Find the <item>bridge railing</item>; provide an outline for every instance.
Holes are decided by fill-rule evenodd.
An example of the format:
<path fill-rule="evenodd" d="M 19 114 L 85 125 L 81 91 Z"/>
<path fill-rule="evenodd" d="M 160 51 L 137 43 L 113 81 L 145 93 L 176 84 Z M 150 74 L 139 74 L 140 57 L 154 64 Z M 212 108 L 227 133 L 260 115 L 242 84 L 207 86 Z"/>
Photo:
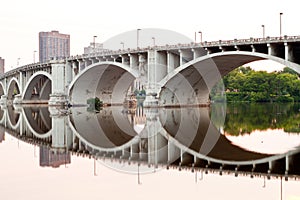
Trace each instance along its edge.
<path fill-rule="evenodd" d="M 300 43 L 300 36 L 285 36 L 281 37 L 276 37 L 256 38 L 238 39 L 230 40 L 208 41 L 210 42 L 204 41 L 206 42 L 194 43 L 194 42 L 182 44 L 181 43 L 175 44 L 170 45 L 168 44 L 161 46 L 149 46 L 144 48 L 140 48 L 134 49 L 130 48 L 121 50 L 122 49 L 116 50 L 110 50 L 103 52 L 98 52 L 80 55 L 74 56 L 69 57 L 68 60 L 81 59 L 93 57 L 103 57 L 115 55 L 120 55 L 124 54 L 137 53 L 145 52 L 152 49 L 159 50 L 166 50 L 190 48 L 195 48 L 200 47 L 204 48 L 209 47 L 230 46 L 238 45 L 259 44 L 271 42 L 292 42 L 299 41 Z"/>

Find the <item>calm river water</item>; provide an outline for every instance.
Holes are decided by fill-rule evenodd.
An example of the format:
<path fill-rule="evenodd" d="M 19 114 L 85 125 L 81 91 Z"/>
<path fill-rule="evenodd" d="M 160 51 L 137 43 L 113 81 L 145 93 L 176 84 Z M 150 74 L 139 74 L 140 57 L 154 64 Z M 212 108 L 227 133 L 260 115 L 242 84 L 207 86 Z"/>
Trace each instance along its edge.
<path fill-rule="evenodd" d="M 214 105 L 208 108 L 154 109 L 125 109 L 121 107 L 105 108 L 97 112 L 84 108 L 73 108 L 69 110 L 44 107 L 1 107 L 0 114 L 0 199 L 28 200 L 41 199 L 163 199 L 286 199 L 293 200 L 300 199 L 300 104 L 242 104 Z"/>

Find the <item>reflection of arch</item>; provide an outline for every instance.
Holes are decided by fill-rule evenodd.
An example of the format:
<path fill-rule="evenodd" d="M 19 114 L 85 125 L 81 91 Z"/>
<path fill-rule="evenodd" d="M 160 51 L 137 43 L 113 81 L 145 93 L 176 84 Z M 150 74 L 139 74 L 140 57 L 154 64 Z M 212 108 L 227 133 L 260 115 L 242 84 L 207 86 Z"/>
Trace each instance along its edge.
<path fill-rule="evenodd" d="M 0 124 L 3 124 L 5 119 L 5 114 L 6 114 L 4 110 L 1 108 L 0 109 Z"/>
<path fill-rule="evenodd" d="M 5 94 L 6 90 L 5 92 L 3 84 L 4 83 L 0 82 L 0 98 L 3 94 L 4 96 Z"/>
<path fill-rule="evenodd" d="M 8 106 L 7 109 L 8 120 L 7 120 L 10 127 L 15 130 L 19 127 L 21 119 L 20 113 L 15 112 L 15 110 L 13 106 Z"/>
<path fill-rule="evenodd" d="M 138 73 L 132 69 L 127 66 L 120 63 L 112 62 L 100 62 L 92 65 L 86 68 L 71 82 L 68 93 L 73 104 L 87 104 L 86 100 L 90 98 L 98 97 L 105 103 L 114 104 L 123 103 L 125 99 L 128 89 L 136 77 L 138 77 Z"/>
<path fill-rule="evenodd" d="M 105 109 L 105 111 L 101 111 L 100 113 L 86 112 L 86 108 L 77 108 L 72 111 L 72 115 L 69 115 L 68 119 L 70 128 L 77 137 L 88 146 L 95 150 L 109 152 L 121 151 L 129 147 L 133 144 L 138 143 L 139 137 L 135 132 L 126 115 L 121 113 L 121 109 L 115 107 L 116 111 L 109 109 Z M 118 111 L 119 115 L 116 120 L 116 115 L 112 114 Z"/>
<path fill-rule="evenodd" d="M 13 100 L 13 99 L 15 95 L 20 93 L 20 89 L 18 80 L 14 77 L 9 81 L 8 85 L 7 94 L 7 99 L 9 100 Z"/>
<path fill-rule="evenodd" d="M 51 135 L 52 129 L 52 123 L 51 125 L 52 119 L 51 121 L 49 110 L 48 112 L 48 107 L 24 107 L 22 110 L 22 114 L 24 117 L 24 121 L 27 126 L 32 133 L 34 135 L 38 138 L 47 138 Z"/>
<path fill-rule="evenodd" d="M 50 74 L 46 72 L 43 71 L 39 71 L 31 76 L 27 83 L 27 85 L 25 86 L 22 98 L 24 100 L 30 100 L 33 98 L 37 98 L 37 100 L 49 100 L 49 96 L 51 93 L 51 84 L 52 78 Z M 35 88 L 38 87 L 40 88 Z M 35 91 L 38 90 L 40 91 Z"/>
<path fill-rule="evenodd" d="M 299 65 L 274 56 L 253 52 L 233 51 L 224 52 L 211 54 L 197 58 L 185 64 L 180 66 L 171 72 L 163 79 L 158 83 L 161 88 L 160 95 L 161 100 L 170 103 L 170 97 L 177 98 L 182 96 L 182 81 L 186 81 L 189 86 L 191 90 L 190 96 L 184 97 L 184 102 L 188 102 L 188 98 L 191 98 L 191 95 L 195 95 L 192 97 L 197 97 L 202 102 L 207 102 L 209 97 L 209 93 L 212 87 L 224 76 L 234 69 L 243 65 L 250 62 L 267 59 L 280 63 L 293 69 L 299 73 L 300 69 Z M 177 102 L 174 103 L 178 103 L 178 99 Z"/>
<path fill-rule="evenodd" d="M 209 113 L 209 109 L 205 108 L 199 108 L 199 115 L 192 114 L 195 108 L 191 109 L 186 109 L 167 109 L 161 114 L 160 119 L 166 119 L 161 130 L 161 134 L 167 138 L 170 142 L 174 144 L 179 148 L 199 158 L 219 163 L 239 165 L 239 164 L 264 163 L 266 159 L 274 155 L 257 153 L 246 150 L 234 145 L 223 135 L 217 129 L 210 120 Z M 186 117 L 190 115 L 190 119 Z"/>

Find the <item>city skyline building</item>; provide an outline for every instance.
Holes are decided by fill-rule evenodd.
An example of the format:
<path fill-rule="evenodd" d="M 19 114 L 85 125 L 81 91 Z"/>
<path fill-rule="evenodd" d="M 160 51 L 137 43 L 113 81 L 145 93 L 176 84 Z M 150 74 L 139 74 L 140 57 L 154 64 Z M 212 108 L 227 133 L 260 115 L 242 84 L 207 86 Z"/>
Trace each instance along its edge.
<path fill-rule="evenodd" d="M 84 47 L 84 54 L 100 53 L 103 53 L 109 51 L 108 49 L 104 49 L 103 47 L 103 43 L 97 43 L 91 42 L 89 46 L 88 47 Z"/>
<path fill-rule="evenodd" d="M 5 60 L 0 57 L 0 74 L 3 74 L 5 70 Z"/>
<path fill-rule="evenodd" d="M 52 59 L 63 59 L 70 56 L 70 35 L 68 34 L 63 34 L 58 32 L 60 31 L 53 31 L 49 32 L 39 32 L 39 62 L 45 62 Z"/>

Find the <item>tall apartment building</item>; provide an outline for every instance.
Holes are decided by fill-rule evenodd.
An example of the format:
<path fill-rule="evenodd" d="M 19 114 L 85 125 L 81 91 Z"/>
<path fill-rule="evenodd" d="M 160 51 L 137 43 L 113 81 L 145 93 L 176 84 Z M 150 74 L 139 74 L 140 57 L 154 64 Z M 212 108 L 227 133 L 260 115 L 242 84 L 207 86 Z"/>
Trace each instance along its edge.
<path fill-rule="evenodd" d="M 50 32 L 40 32 L 39 35 L 39 60 L 40 62 L 44 62 L 55 58 L 58 59 L 62 59 L 66 57 L 70 56 L 70 35 L 66 34 L 62 34 L 57 31 L 52 31 Z"/>
<path fill-rule="evenodd" d="M 0 74 L 3 74 L 5 69 L 5 60 L 0 57 Z"/>

